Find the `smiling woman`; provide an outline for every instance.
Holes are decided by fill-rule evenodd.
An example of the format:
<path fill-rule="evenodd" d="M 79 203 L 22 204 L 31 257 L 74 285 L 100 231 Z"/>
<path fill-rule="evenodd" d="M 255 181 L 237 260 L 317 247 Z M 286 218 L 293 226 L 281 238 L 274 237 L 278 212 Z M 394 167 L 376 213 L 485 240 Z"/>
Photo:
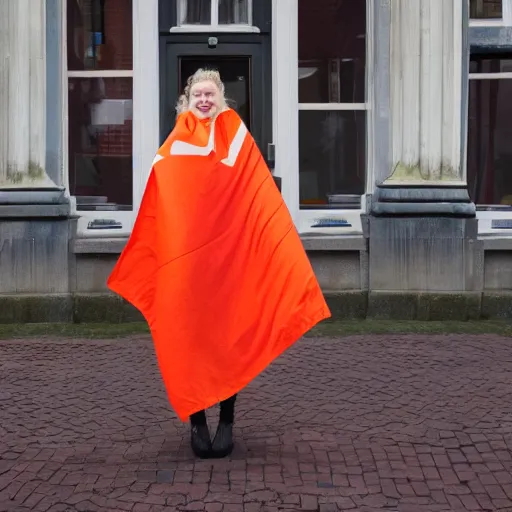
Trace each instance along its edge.
<path fill-rule="evenodd" d="M 179 97 L 176 109 L 178 115 L 190 109 L 199 119 L 208 118 L 212 118 L 226 108 L 225 91 L 225 86 L 221 80 L 219 72 L 215 70 L 201 69 L 201 68 L 188 78 L 183 94 Z"/>

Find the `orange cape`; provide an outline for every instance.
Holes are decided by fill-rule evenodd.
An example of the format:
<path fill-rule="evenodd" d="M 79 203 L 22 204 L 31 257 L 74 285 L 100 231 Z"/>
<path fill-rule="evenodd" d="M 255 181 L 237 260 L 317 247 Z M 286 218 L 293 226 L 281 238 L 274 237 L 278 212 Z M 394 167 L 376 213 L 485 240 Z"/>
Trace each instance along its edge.
<path fill-rule="evenodd" d="M 108 286 L 140 310 L 149 324 L 160 369 L 171 405 L 183 422 L 197 410 L 208 408 L 240 391 L 276 358 L 318 322 L 329 317 L 330 313 L 290 215 L 256 144 L 238 115 L 232 110 L 226 110 L 213 121 L 198 120 L 191 112 L 180 115 L 174 129 L 157 153 L 153 165 L 132 234 L 108 281 Z"/>

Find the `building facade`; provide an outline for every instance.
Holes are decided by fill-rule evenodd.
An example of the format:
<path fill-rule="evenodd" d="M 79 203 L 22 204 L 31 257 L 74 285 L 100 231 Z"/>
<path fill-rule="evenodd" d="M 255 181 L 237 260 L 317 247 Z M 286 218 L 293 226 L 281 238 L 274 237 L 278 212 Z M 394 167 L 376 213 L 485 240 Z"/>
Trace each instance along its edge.
<path fill-rule="evenodd" d="M 512 0 L 131 0 L 1 0 L 0 13 L 0 321 L 99 321 L 137 318 L 133 311 L 105 289 L 107 278 L 131 232 L 155 152 L 174 125 L 176 99 L 188 76 L 203 65 L 220 69 L 229 101 L 244 119 L 281 186 L 282 193 L 336 317 L 447 318 L 504 317 L 512 315 L 512 169 L 512 126 L 507 119 L 512 106 Z"/>

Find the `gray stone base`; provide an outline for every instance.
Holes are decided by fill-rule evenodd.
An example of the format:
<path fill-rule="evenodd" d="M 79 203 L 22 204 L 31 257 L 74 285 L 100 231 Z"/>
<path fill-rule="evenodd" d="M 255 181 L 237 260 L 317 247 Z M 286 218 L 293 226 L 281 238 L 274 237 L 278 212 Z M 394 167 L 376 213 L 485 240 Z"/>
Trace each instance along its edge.
<path fill-rule="evenodd" d="M 442 321 L 492 319 L 512 319 L 512 292 L 486 292 L 482 294 L 477 292 L 432 293 L 412 292 L 378 292 L 349 291 L 325 293 L 326 299 L 332 313 L 332 320 L 342 320 L 367 319 Z M 109 293 L 91 294 L 0 295 L 0 324 L 25 323 L 120 323 L 145 321 L 139 311 L 118 296 Z"/>

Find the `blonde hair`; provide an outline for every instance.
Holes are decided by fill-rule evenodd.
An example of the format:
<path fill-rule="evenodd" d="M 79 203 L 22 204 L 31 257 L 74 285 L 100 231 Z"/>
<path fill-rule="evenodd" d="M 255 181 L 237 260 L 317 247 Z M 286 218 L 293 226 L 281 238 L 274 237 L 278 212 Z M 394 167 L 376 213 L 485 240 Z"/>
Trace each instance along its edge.
<path fill-rule="evenodd" d="M 221 101 L 221 111 L 225 106 L 226 102 L 225 97 L 225 87 L 221 79 L 220 74 L 217 70 L 199 68 L 193 75 L 191 75 L 188 79 L 182 95 L 178 99 L 176 106 L 177 116 L 189 109 L 190 91 L 192 86 L 200 82 L 209 81 L 215 84 L 220 91 Z"/>

